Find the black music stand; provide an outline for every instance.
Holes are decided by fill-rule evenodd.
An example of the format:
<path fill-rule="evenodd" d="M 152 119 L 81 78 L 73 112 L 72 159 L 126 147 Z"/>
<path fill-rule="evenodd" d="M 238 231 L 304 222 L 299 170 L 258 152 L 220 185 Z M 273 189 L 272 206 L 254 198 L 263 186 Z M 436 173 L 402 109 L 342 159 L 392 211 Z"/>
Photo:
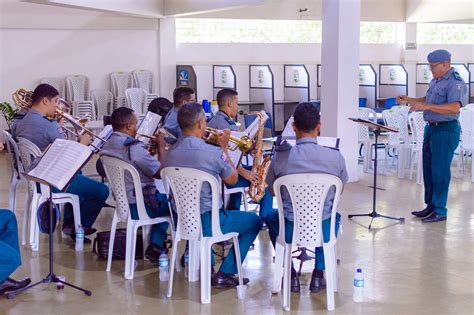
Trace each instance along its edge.
<path fill-rule="evenodd" d="M 349 214 L 347 218 L 366 216 L 371 217 L 371 221 L 368 227 L 370 231 L 374 219 L 379 217 L 388 219 L 395 220 L 402 222 L 405 220 L 403 217 L 395 218 L 397 217 L 388 216 L 377 213 L 376 206 L 377 177 L 377 168 L 378 158 L 377 154 L 378 144 L 378 138 L 382 131 L 393 132 L 398 132 L 397 128 L 381 125 L 368 120 L 357 118 L 348 118 L 351 120 L 358 123 L 372 128 L 375 136 L 375 150 L 374 163 L 373 186 L 373 203 L 372 212 L 365 214 Z"/>

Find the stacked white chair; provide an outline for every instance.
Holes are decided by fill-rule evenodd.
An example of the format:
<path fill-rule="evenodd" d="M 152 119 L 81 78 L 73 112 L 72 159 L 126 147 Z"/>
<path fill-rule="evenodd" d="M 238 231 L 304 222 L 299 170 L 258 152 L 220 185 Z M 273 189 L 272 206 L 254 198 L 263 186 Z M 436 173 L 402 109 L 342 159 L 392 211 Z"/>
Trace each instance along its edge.
<path fill-rule="evenodd" d="M 290 311 L 290 296 L 291 262 L 292 247 L 323 247 L 326 273 L 327 310 L 334 310 L 334 292 L 338 292 L 337 281 L 336 246 L 337 238 L 335 234 L 335 220 L 343 183 L 338 177 L 327 174 L 316 174 L 304 173 L 283 176 L 277 179 L 273 186 L 278 204 L 279 224 L 279 232 L 275 246 L 275 266 L 272 293 L 278 293 L 281 289 L 282 273 L 283 275 L 283 285 L 282 302 L 284 310 Z M 294 216 L 294 225 L 291 245 L 285 242 L 285 228 L 283 203 L 281 193 L 281 187 L 286 187 L 291 198 Z M 331 187 L 335 187 L 335 196 L 331 213 L 330 238 L 329 242 L 324 242 L 322 228 L 322 214 L 327 194 Z"/>
<path fill-rule="evenodd" d="M 147 98 L 146 102 L 146 106 L 148 109 L 149 104 L 155 99 L 159 97 L 159 95 L 155 93 L 147 93 L 146 100 Z"/>
<path fill-rule="evenodd" d="M 91 91 L 91 98 L 95 106 L 96 115 L 98 120 L 102 120 L 104 115 L 109 115 L 112 113 L 113 109 L 113 96 L 112 92 L 105 90 L 95 90 Z"/>
<path fill-rule="evenodd" d="M 82 101 L 89 100 L 90 95 L 90 88 L 89 77 L 82 75 L 72 75 L 66 77 L 67 93 L 67 100 L 71 102 L 78 101 Z"/>
<path fill-rule="evenodd" d="M 214 243 L 220 242 L 232 239 L 234 247 L 239 279 L 239 285 L 237 288 L 238 297 L 243 298 L 245 290 L 243 285 L 241 259 L 238 240 L 238 233 L 234 232 L 223 234 L 220 227 L 219 212 L 219 199 L 220 187 L 217 179 L 208 173 L 196 169 L 188 168 L 167 167 L 161 171 L 161 177 L 168 196 L 172 193 L 175 201 L 178 218 L 175 240 L 173 244 L 172 252 L 170 276 L 167 296 L 171 298 L 173 285 L 174 267 L 176 262 L 178 245 L 179 241 L 184 240 L 189 240 L 190 249 L 194 247 L 196 243 L 199 243 L 201 293 L 201 304 L 210 304 L 211 296 L 211 248 Z M 200 207 L 200 195 L 202 186 L 205 182 L 210 185 L 212 194 L 212 212 L 211 216 L 212 232 L 212 237 L 203 236 L 202 229 Z M 190 250 L 190 266 L 196 266 L 197 257 Z M 191 267 L 190 276 L 193 271 Z"/>
<path fill-rule="evenodd" d="M 140 226 L 143 230 L 143 250 L 145 251 L 149 243 L 149 237 L 151 230 L 151 225 L 168 222 L 172 231 L 173 243 L 173 247 L 176 247 L 172 217 L 164 217 L 150 218 L 145 207 L 142 188 L 140 178 L 138 172 L 132 165 L 114 157 L 102 156 L 101 158 L 107 178 L 116 201 L 115 211 L 111 227 L 107 267 L 106 272 L 111 270 L 114 242 L 117 225 L 120 222 L 127 222 L 126 250 L 125 267 L 125 279 L 134 279 L 134 267 L 136 247 L 137 231 Z M 137 210 L 139 219 L 135 220 L 131 218 L 130 211 L 130 206 L 127 197 L 125 182 L 125 178 L 126 174 L 131 177 L 134 185 L 134 190 L 136 198 Z"/>
<path fill-rule="evenodd" d="M 112 91 L 114 98 L 114 109 L 120 107 L 126 106 L 125 90 L 132 87 L 132 77 L 131 73 L 127 72 L 112 72 L 111 75 L 111 83 Z"/>
<path fill-rule="evenodd" d="M 47 78 L 42 78 L 40 82 L 41 83 L 49 84 L 57 89 L 61 98 L 66 98 L 66 86 L 64 78 L 49 77 Z"/>
<path fill-rule="evenodd" d="M 152 93 L 153 75 L 152 71 L 146 70 L 134 70 L 133 72 L 132 70 L 133 81 L 134 87 L 140 88 L 145 90 L 148 93 Z"/>
<path fill-rule="evenodd" d="M 126 89 L 125 94 L 126 95 L 127 107 L 128 107 L 134 110 L 137 115 L 139 116 L 145 113 L 147 109 L 147 94 L 145 90 L 140 88 L 128 88 L 130 89 Z"/>
<path fill-rule="evenodd" d="M 94 105 L 93 101 L 73 101 L 72 104 L 73 112 L 73 116 L 78 117 L 87 117 L 91 120 L 96 120 L 96 109 Z"/>
<path fill-rule="evenodd" d="M 388 132 L 388 139 L 385 143 L 385 157 L 384 172 L 385 174 L 388 164 L 388 158 L 390 149 L 393 149 L 394 154 L 394 158 L 398 155 L 398 171 L 399 177 L 403 171 L 405 166 L 404 164 L 405 160 L 404 158 L 406 154 L 406 149 L 409 149 L 409 143 L 407 142 L 408 136 L 408 128 L 407 123 L 404 116 L 402 112 L 394 110 L 389 109 L 382 112 L 382 116 L 384 120 L 386 126 L 397 128 L 400 132 Z"/>
<path fill-rule="evenodd" d="M 36 183 L 28 181 L 30 196 L 30 205 L 25 210 L 31 212 L 29 213 L 30 223 L 30 246 L 33 251 L 39 251 L 39 228 L 37 220 L 37 210 L 40 204 L 48 199 L 50 195 L 49 192 L 49 187 L 41 184 L 40 191 L 37 190 Z M 29 167 L 33 159 L 41 156 L 41 152 L 35 144 L 24 138 L 18 137 L 18 147 L 20 154 L 22 165 L 24 170 L 28 170 Z M 78 196 L 70 193 L 52 193 L 53 204 L 60 205 L 67 203 L 71 204 L 73 208 L 73 213 L 76 230 L 81 224 L 80 204 Z"/>
<path fill-rule="evenodd" d="M 365 125 L 359 124 L 359 134 L 358 138 L 359 146 L 362 145 L 364 150 L 363 157 L 363 166 L 364 172 L 368 172 L 372 156 L 371 153 L 372 152 L 371 147 L 372 145 L 370 139 L 370 132 L 369 127 Z M 358 118 L 369 120 L 376 120 L 376 113 L 373 109 L 367 108 L 359 108 L 358 114 Z"/>
<path fill-rule="evenodd" d="M 410 164 L 410 179 L 411 181 L 415 163 L 417 172 L 416 181 L 418 184 L 422 184 L 423 161 L 422 163 L 423 155 L 423 149 L 424 131 L 426 123 L 423 117 L 423 112 L 414 112 L 410 113 L 409 118 L 410 128 L 412 132 L 412 144 Z"/>
<path fill-rule="evenodd" d="M 464 157 L 471 155 L 471 182 L 474 182 L 474 155 L 473 157 L 474 151 L 474 108 L 469 108 L 463 107 L 460 112 L 460 117 L 459 119 L 461 127 L 461 139 L 459 149 L 458 172 L 458 176 L 460 172 L 460 167 L 462 164 L 462 169 L 464 169 Z"/>

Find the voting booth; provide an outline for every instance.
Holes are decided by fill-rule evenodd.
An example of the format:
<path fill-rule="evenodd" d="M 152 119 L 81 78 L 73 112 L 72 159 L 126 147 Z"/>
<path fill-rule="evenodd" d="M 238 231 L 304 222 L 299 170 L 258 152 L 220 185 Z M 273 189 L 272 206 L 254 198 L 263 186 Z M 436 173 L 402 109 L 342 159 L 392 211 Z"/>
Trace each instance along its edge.
<path fill-rule="evenodd" d="M 469 103 L 474 103 L 474 63 L 468 63 L 468 68 L 470 76 L 469 87 Z"/>
<path fill-rule="evenodd" d="M 388 98 L 395 98 L 400 95 L 408 95 L 408 74 L 406 70 L 403 65 L 399 64 L 379 64 L 379 94 L 378 100 L 383 101 Z"/>
<path fill-rule="evenodd" d="M 234 71 L 231 65 L 213 65 L 213 99 L 217 99 L 217 94 L 220 90 L 224 88 L 228 88 L 236 90 L 237 89 L 236 82 L 236 76 Z"/>
<path fill-rule="evenodd" d="M 359 64 L 359 98 L 364 98 L 367 100 L 366 107 L 375 108 L 377 103 L 377 75 L 374 68 L 371 64 Z"/>
<path fill-rule="evenodd" d="M 273 104 L 274 98 L 274 81 L 272 72 L 269 65 L 249 65 L 249 102 L 246 102 L 249 112 L 263 110 L 271 115 L 273 126 L 275 126 L 275 116 Z M 241 102 L 239 102 L 239 106 L 246 106 Z"/>
<path fill-rule="evenodd" d="M 197 77 L 195 72 L 193 66 L 189 65 L 177 65 L 176 72 L 176 86 L 179 87 L 189 87 L 191 88 L 195 91 L 196 99 L 198 98 L 197 83 Z"/>
<path fill-rule="evenodd" d="M 276 100 L 275 109 L 277 118 L 283 114 L 283 120 L 285 124 L 291 116 L 292 116 L 297 105 L 302 102 L 310 102 L 310 77 L 307 68 L 302 64 L 284 64 L 284 102 L 279 104 Z"/>

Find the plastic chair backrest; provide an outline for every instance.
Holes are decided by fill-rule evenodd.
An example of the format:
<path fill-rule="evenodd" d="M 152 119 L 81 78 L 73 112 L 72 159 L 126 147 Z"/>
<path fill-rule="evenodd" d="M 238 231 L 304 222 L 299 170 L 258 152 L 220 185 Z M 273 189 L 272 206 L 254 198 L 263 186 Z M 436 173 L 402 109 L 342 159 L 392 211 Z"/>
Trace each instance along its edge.
<path fill-rule="evenodd" d="M 74 101 L 72 106 L 73 108 L 73 115 L 77 117 L 88 117 L 92 120 L 96 120 L 96 114 L 95 107 L 92 101 Z"/>
<path fill-rule="evenodd" d="M 27 139 L 26 138 L 18 137 L 17 140 L 19 152 L 20 152 L 20 156 L 23 167 L 24 170 L 27 171 L 31 164 L 34 158 L 41 156 L 41 151 L 34 143 Z"/>
<path fill-rule="evenodd" d="M 58 90 L 60 97 L 65 98 L 67 97 L 65 92 L 66 90 L 66 85 L 65 80 L 64 78 L 48 77 L 46 78 L 42 78 L 40 82 L 40 83 L 44 84 L 42 83 L 48 84 L 52 86 Z"/>
<path fill-rule="evenodd" d="M 358 111 L 358 118 L 374 121 L 376 118 L 376 112 L 373 110 L 369 108 L 364 107 L 360 107 Z M 365 142 L 370 140 L 370 138 L 369 127 L 365 125 L 361 124 L 359 124 L 359 132 L 358 141 L 361 142 Z"/>
<path fill-rule="evenodd" d="M 143 89 L 148 93 L 152 93 L 152 91 L 153 73 L 151 71 L 147 70 L 133 70 L 132 73 L 134 83 L 134 87 L 135 87 Z"/>
<path fill-rule="evenodd" d="M 161 177 L 168 197 L 173 196 L 176 207 L 178 220 L 176 233 L 181 239 L 194 240 L 199 240 L 202 236 L 202 231 L 200 207 L 200 197 L 203 184 L 207 183 L 211 186 L 212 200 L 212 211 L 211 215 L 212 219 L 212 237 L 222 236 L 219 218 L 219 187 L 218 180 L 213 176 L 203 171 L 191 168 L 171 167 L 166 167 L 161 172 Z"/>
<path fill-rule="evenodd" d="M 396 98 L 387 98 L 385 101 L 384 105 L 384 109 L 390 109 L 392 107 L 397 105 L 396 100 Z"/>
<path fill-rule="evenodd" d="M 74 75 L 66 77 L 67 89 L 67 97 L 69 101 L 84 101 L 89 99 L 89 77 L 82 75 Z"/>
<path fill-rule="evenodd" d="M 423 144 L 424 135 L 424 131 L 426 124 L 426 123 L 423 117 L 423 112 L 419 111 L 420 112 L 413 112 L 409 114 L 409 118 L 410 128 L 412 131 L 412 141 L 415 143 L 418 148 L 421 148 Z"/>
<path fill-rule="evenodd" d="M 115 98 L 116 97 L 121 96 L 125 96 L 125 90 L 131 87 L 132 85 L 132 77 L 131 73 L 127 72 L 115 72 L 111 73 L 111 80 L 112 92 Z"/>
<path fill-rule="evenodd" d="M 7 150 L 9 152 L 10 156 L 10 161 L 12 169 L 14 172 L 16 177 L 19 178 L 24 171 L 23 166 L 20 159 L 20 152 L 17 144 L 14 140 L 10 133 L 5 130 L 1 130 L 6 140 Z"/>
<path fill-rule="evenodd" d="M 331 214 L 330 237 L 330 243 L 335 241 L 335 219 L 343 184 L 339 178 L 333 175 L 325 174 L 303 173 L 282 176 L 275 181 L 273 186 L 279 209 L 280 214 L 283 208 L 283 202 L 280 188 L 285 187 L 289 194 L 291 200 L 294 217 L 294 226 L 292 242 L 294 245 L 304 247 L 314 247 L 321 246 L 323 242 L 322 225 L 322 218 L 325 201 L 330 188 L 335 186 L 335 196 L 332 207 Z M 280 226 L 279 235 L 285 235 L 284 230 L 284 217 L 279 214 L 279 222 Z"/>
<path fill-rule="evenodd" d="M 396 133 L 394 132 L 388 132 L 389 139 L 389 143 L 393 145 L 399 144 L 403 141 L 405 141 L 408 134 L 406 123 L 403 115 L 400 111 L 396 111 L 390 109 L 382 111 L 382 115 L 386 126 L 389 126 L 397 128 L 400 131 Z"/>
<path fill-rule="evenodd" d="M 368 98 L 359 98 L 359 107 L 366 107 L 367 99 Z"/>
<path fill-rule="evenodd" d="M 140 88 L 128 88 L 130 89 L 126 89 L 125 93 L 127 101 L 127 106 L 135 111 L 136 114 L 139 115 L 144 114 L 146 110 L 147 94 L 145 90 Z"/>
<path fill-rule="evenodd" d="M 98 120 L 102 119 L 104 115 L 109 115 L 112 113 L 113 103 L 113 95 L 110 91 L 104 90 L 93 90 L 91 93 L 91 98 L 95 106 L 96 114 Z"/>
<path fill-rule="evenodd" d="M 138 216 L 139 220 L 149 220 L 150 218 L 147 213 L 145 207 L 141 183 L 139 175 L 135 167 L 126 162 L 114 157 L 106 156 L 101 156 L 100 158 L 105 171 L 106 176 L 116 201 L 116 214 L 120 221 L 127 221 L 130 208 L 129 202 L 127 197 L 126 184 L 125 185 L 126 180 L 132 182 L 134 186 L 134 191 L 136 200 Z M 128 175 L 128 179 L 124 178 Z"/>
<path fill-rule="evenodd" d="M 460 112 L 460 117 L 459 119 L 461 127 L 461 139 L 462 147 L 467 150 L 474 150 L 474 109 L 462 108 Z"/>

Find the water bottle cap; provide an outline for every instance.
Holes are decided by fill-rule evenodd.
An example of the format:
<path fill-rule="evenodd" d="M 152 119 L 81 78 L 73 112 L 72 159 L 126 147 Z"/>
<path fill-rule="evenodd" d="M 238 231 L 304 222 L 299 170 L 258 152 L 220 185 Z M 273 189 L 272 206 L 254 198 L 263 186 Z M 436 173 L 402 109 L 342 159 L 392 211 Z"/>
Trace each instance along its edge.
<path fill-rule="evenodd" d="M 362 272 L 362 269 L 361 268 L 357 268 L 357 272 L 360 273 Z"/>
<path fill-rule="evenodd" d="M 161 254 L 166 254 L 166 250 L 162 249 L 161 252 Z"/>

